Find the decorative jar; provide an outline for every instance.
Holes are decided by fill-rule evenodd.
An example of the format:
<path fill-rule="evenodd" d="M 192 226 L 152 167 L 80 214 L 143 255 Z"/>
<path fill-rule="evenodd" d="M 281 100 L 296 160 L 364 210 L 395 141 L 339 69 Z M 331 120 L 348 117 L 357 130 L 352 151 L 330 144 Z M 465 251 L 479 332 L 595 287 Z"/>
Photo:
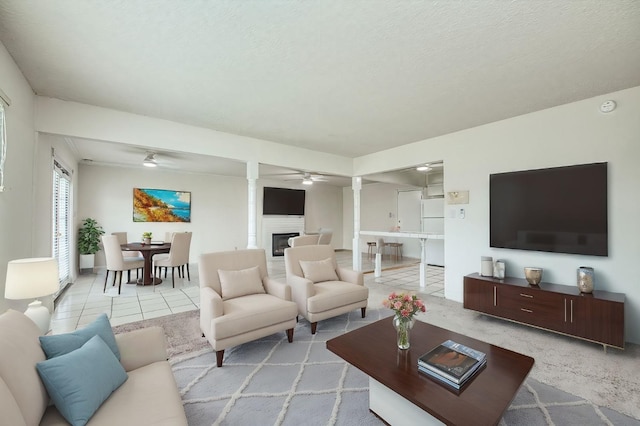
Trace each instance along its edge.
<path fill-rule="evenodd" d="M 594 288 L 594 269 L 590 267 L 582 266 L 577 269 L 577 285 L 579 289 L 582 293 L 592 293 Z"/>
<path fill-rule="evenodd" d="M 395 315 L 393 320 L 393 324 L 397 331 L 397 342 L 398 348 L 404 350 L 409 349 L 410 345 L 410 332 L 416 321 L 414 317 L 403 317 L 399 315 Z"/>

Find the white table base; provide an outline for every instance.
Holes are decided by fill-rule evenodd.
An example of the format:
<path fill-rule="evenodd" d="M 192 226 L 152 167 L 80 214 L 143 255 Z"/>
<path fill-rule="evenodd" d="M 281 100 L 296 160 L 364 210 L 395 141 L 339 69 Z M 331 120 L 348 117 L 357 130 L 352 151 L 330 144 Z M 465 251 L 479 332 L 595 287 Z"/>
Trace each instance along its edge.
<path fill-rule="evenodd" d="M 441 421 L 431 415 L 395 392 L 369 376 L 369 392 L 370 410 L 390 425 L 445 425 Z"/>

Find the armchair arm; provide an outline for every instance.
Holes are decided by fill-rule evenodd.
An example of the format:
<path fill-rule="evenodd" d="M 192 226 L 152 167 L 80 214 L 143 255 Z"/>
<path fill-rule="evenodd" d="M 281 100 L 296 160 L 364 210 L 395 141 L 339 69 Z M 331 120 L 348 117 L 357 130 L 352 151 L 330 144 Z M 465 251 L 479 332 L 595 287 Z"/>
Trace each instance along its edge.
<path fill-rule="evenodd" d="M 121 355 L 121 363 L 127 372 L 158 361 L 166 361 L 168 357 L 167 352 L 167 346 L 163 327 L 155 326 L 115 335 L 116 342 Z"/>
<path fill-rule="evenodd" d="M 267 293 L 277 297 L 284 300 L 291 301 L 292 299 L 291 290 L 290 286 L 286 284 L 276 280 L 269 277 L 263 277 L 263 284 L 265 288 Z"/>
<path fill-rule="evenodd" d="M 211 320 L 223 315 L 223 302 L 221 296 L 211 288 L 206 286 L 200 288 L 200 326 L 203 333 L 208 337 L 211 333 Z"/>
<path fill-rule="evenodd" d="M 293 300 L 298 306 L 298 311 L 305 316 L 307 313 L 307 299 L 315 294 L 315 290 L 312 281 L 296 275 L 287 274 L 287 283 L 290 287 Z"/>
<path fill-rule="evenodd" d="M 356 271 L 347 268 L 341 267 L 337 267 L 337 274 L 341 281 L 344 281 L 359 285 L 364 286 L 364 280 L 362 272 Z"/>

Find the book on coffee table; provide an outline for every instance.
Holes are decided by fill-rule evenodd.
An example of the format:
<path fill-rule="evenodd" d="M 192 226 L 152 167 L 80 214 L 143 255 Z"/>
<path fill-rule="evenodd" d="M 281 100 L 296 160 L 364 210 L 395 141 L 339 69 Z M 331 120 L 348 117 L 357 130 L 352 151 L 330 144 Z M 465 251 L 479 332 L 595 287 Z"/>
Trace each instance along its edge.
<path fill-rule="evenodd" d="M 422 356 L 418 360 L 418 366 L 421 371 L 427 370 L 435 374 L 456 385 L 461 385 L 477 371 L 480 367 L 486 363 L 486 354 L 450 340 L 447 340 Z"/>
<path fill-rule="evenodd" d="M 460 390 L 463 386 L 473 378 L 476 372 L 486 365 L 486 360 L 485 360 L 479 364 L 465 380 L 460 383 L 456 383 L 435 372 L 420 365 L 418 365 L 418 370 L 422 373 L 434 379 L 447 385 L 456 390 Z"/>

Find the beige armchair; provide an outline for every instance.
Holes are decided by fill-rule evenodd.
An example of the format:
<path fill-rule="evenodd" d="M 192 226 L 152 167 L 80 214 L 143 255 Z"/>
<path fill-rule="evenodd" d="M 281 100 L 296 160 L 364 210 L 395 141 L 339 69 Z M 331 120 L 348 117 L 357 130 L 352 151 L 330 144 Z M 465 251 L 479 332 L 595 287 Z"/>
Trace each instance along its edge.
<path fill-rule="evenodd" d="M 286 330 L 288 341 L 292 343 L 298 309 L 291 296 L 291 289 L 287 284 L 276 281 L 268 277 L 265 252 L 262 248 L 201 254 L 199 264 L 200 300 L 200 328 L 216 352 L 217 366 L 221 368 L 225 349 Z"/>
<path fill-rule="evenodd" d="M 309 245 L 305 246 L 287 248 L 284 253 L 287 284 L 291 287 L 292 297 L 298 308 L 298 313 L 307 319 L 311 324 L 311 333 L 315 334 L 318 321 L 337 316 L 355 309 L 360 308 L 362 317 L 365 318 L 368 295 L 368 288 L 364 287 L 363 273 L 337 266 L 334 248 L 328 245 Z"/>
<path fill-rule="evenodd" d="M 328 230 L 323 230 L 321 229 L 319 233 L 307 234 L 295 237 L 289 238 L 288 243 L 290 247 L 297 247 L 305 245 L 318 245 L 316 244 L 326 245 L 330 244 L 332 237 L 332 231 Z"/>

